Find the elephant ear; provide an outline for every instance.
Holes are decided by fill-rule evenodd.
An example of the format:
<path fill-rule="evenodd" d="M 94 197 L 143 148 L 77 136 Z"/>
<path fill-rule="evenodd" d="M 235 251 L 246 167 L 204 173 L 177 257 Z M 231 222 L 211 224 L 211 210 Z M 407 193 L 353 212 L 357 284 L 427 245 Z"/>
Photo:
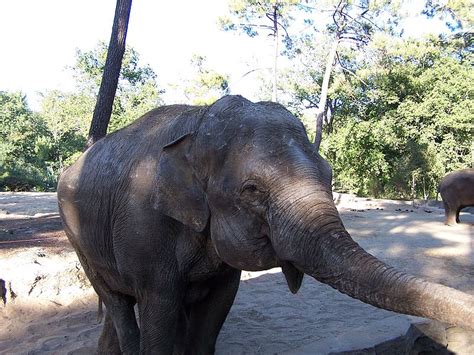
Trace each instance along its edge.
<path fill-rule="evenodd" d="M 206 227 L 209 216 L 209 209 L 204 191 L 195 174 L 187 156 L 191 140 L 190 134 L 188 134 L 177 139 L 164 147 L 158 165 L 157 179 L 155 183 L 155 190 L 153 196 L 153 207 L 168 216 L 190 227 L 199 233 Z"/>

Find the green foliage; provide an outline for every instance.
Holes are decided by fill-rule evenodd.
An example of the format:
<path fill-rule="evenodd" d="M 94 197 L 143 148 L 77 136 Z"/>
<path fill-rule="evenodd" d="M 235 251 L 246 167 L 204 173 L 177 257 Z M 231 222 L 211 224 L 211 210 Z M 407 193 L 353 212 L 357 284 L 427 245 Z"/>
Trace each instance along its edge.
<path fill-rule="evenodd" d="M 445 20 L 447 25 L 452 29 L 466 28 L 467 29 L 472 28 L 474 21 L 474 2 L 471 0 L 428 0 L 425 5 L 424 14 L 430 17 L 437 16 Z"/>
<path fill-rule="evenodd" d="M 0 92 L 0 133 L 1 137 L 0 148 L 0 190 L 50 190 L 55 188 L 57 179 L 61 171 L 76 160 L 84 148 L 105 62 L 107 48 L 104 43 L 100 43 L 97 47 L 90 51 L 77 51 L 76 60 L 73 70 L 77 88 L 75 92 L 48 91 L 43 94 L 41 112 L 33 113 L 28 108 L 25 97 L 18 93 Z M 117 93 L 115 98 L 109 131 L 113 131 L 128 124 L 143 114 L 161 103 L 160 94 L 162 93 L 157 86 L 155 74 L 149 66 L 140 64 L 139 55 L 134 49 L 126 48 Z"/>
<path fill-rule="evenodd" d="M 229 79 L 228 75 L 219 73 L 207 67 L 206 57 L 194 54 L 192 58 L 191 63 L 195 70 L 196 74 L 192 79 L 187 81 L 184 91 L 186 96 L 191 103 L 195 105 L 207 105 L 215 101 L 222 96 L 229 93 Z"/>
<path fill-rule="evenodd" d="M 277 0 L 265 0 L 261 1 L 253 0 L 231 0 L 229 3 L 229 14 L 218 19 L 218 24 L 223 31 L 231 31 L 240 30 L 250 37 L 254 37 L 260 35 L 262 30 L 266 33 L 275 31 L 275 25 L 285 29 L 292 20 L 291 11 L 299 1 L 295 0 L 289 0 L 285 1 Z M 279 19 L 277 24 L 273 24 L 272 15 L 275 10 Z"/>
<path fill-rule="evenodd" d="M 30 190 L 34 188 L 41 190 L 46 190 L 52 188 L 54 184 L 54 180 L 47 165 L 37 153 L 41 148 L 43 139 L 48 133 L 44 123 L 38 115 L 30 111 L 28 108 L 25 96 L 18 92 L 9 93 L 0 90 L 0 190 Z"/>
<path fill-rule="evenodd" d="M 107 53 L 107 44 L 104 42 L 99 42 L 96 47 L 89 51 L 85 51 L 78 49 L 76 51 L 76 62 L 74 66 L 70 68 L 74 73 L 77 86 L 86 91 L 97 93 L 101 82 L 102 74 L 104 70 Z M 134 88 L 138 89 L 140 84 L 156 80 L 156 75 L 149 65 L 140 66 L 140 55 L 134 48 L 127 47 L 125 51 L 122 63 L 118 86 L 118 91 L 125 91 Z"/>
<path fill-rule="evenodd" d="M 162 103 L 160 95 L 164 92 L 158 88 L 156 80 L 156 75 L 149 65 L 140 65 L 140 55 L 132 48 L 127 47 L 123 59 L 116 95 L 113 106 L 112 114 L 108 131 L 112 132 L 127 125 L 146 112 Z M 107 46 L 104 42 L 100 42 L 97 47 L 89 51 L 76 50 L 76 62 L 72 69 L 74 73 L 79 94 L 84 97 L 88 96 L 92 98 L 91 105 L 86 104 L 80 108 L 87 107 L 90 113 L 90 118 L 86 122 L 87 130 L 89 126 L 95 103 L 95 98 L 98 92 L 105 63 L 107 52 Z"/>
<path fill-rule="evenodd" d="M 465 49 L 460 51 L 459 41 L 431 38 L 423 40 L 413 40 L 389 45 L 383 42 L 372 45 L 373 56 L 359 67 L 354 76 L 347 76 L 333 92 L 342 103 L 335 111 L 334 131 L 327 137 L 322 150 L 334 167 L 336 188 L 364 195 L 392 197 L 398 198 L 435 196 L 438 182 L 446 172 L 470 166 L 471 160 L 472 129 L 474 121 L 474 74 L 470 64 L 471 54 Z"/>

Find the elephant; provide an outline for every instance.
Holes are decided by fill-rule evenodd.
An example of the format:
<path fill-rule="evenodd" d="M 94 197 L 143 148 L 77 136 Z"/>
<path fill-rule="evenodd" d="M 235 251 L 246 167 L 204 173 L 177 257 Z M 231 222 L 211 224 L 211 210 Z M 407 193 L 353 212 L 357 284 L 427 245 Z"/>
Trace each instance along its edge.
<path fill-rule="evenodd" d="M 453 225 L 460 222 L 459 217 L 460 212 L 464 207 L 474 206 L 474 168 L 468 168 L 451 172 L 444 176 L 439 185 L 439 191 L 442 198 L 445 211 L 445 225 Z"/>
<path fill-rule="evenodd" d="M 282 106 L 271 102 L 252 102 L 240 96 L 228 95 L 207 106 L 170 105 L 153 109 L 128 126 L 97 141 L 71 166 L 61 174 L 58 186 L 58 203 L 65 231 L 93 287 L 106 307 L 105 323 L 99 341 L 99 353 L 181 354 L 186 353 L 213 354 L 216 340 L 238 290 L 241 270 L 257 271 L 280 267 L 291 292 L 297 293 L 305 274 L 354 298 L 383 309 L 430 318 L 474 329 L 474 297 L 449 287 L 423 280 L 396 270 L 363 250 L 346 231 L 334 203 L 331 189 L 332 169 L 309 141 L 303 123 Z M 138 322 L 134 311 L 137 304 Z"/>

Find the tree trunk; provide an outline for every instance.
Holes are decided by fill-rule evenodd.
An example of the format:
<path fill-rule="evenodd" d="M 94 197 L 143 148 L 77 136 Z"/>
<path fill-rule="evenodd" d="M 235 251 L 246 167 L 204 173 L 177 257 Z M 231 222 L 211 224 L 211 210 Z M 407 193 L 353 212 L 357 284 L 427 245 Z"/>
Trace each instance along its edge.
<path fill-rule="evenodd" d="M 426 185 L 425 178 L 426 177 L 422 176 L 422 182 L 423 190 L 423 194 L 424 200 L 428 200 L 429 195 L 429 191 L 427 194 Z"/>
<path fill-rule="evenodd" d="M 326 65 L 325 72 L 321 89 L 321 92 L 316 119 L 316 131 L 314 145 L 317 151 L 319 151 L 320 146 L 322 138 L 322 130 L 324 118 L 327 108 L 327 96 L 329 87 L 329 83 L 331 74 L 337 51 L 340 40 L 337 36 L 334 42 L 331 47 L 327 60 Z"/>
<path fill-rule="evenodd" d="M 279 50 L 279 44 L 278 17 L 278 9 L 277 5 L 274 5 L 273 19 L 273 23 L 274 29 L 273 27 L 274 35 L 274 51 L 275 49 L 274 56 L 273 74 L 272 83 L 272 100 L 273 102 L 277 102 L 277 72 L 278 68 L 277 66 L 278 62 Z"/>
<path fill-rule="evenodd" d="M 108 48 L 105 66 L 97 99 L 89 132 L 88 140 L 86 144 L 86 149 L 93 145 L 95 142 L 106 135 L 112 111 L 113 103 L 118 83 L 123 57 L 125 50 L 125 45 L 132 0 L 117 0 L 114 19 L 111 36 Z"/>

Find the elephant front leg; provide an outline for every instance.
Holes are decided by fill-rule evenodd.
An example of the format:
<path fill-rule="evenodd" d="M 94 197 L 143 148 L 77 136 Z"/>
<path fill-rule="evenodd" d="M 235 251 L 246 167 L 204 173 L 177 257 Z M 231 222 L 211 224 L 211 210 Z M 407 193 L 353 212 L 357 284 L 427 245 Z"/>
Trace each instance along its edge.
<path fill-rule="evenodd" d="M 460 220 L 459 216 L 462 208 L 463 207 L 459 206 L 456 211 L 456 223 L 460 223 Z"/>
<path fill-rule="evenodd" d="M 189 307 L 183 307 L 180 313 L 176 333 L 173 355 L 180 355 L 185 354 L 187 336 L 189 324 Z"/>
<path fill-rule="evenodd" d="M 215 346 L 218 335 L 233 303 L 239 287 L 241 271 L 232 269 L 223 276 L 216 277 L 212 280 L 211 289 L 204 299 L 190 305 L 189 312 L 189 323 L 186 348 L 186 354 L 213 354 L 215 350 Z"/>
<path fill-rule="evenodd" d="M 180 297 L 171 297 L 158 292 L 148 294 L 141 299 L 138 306 L 139 310 L 140 326 L 140 354 L 172 354 L 176 339 L 176 332 L 181 311 Z"/>

